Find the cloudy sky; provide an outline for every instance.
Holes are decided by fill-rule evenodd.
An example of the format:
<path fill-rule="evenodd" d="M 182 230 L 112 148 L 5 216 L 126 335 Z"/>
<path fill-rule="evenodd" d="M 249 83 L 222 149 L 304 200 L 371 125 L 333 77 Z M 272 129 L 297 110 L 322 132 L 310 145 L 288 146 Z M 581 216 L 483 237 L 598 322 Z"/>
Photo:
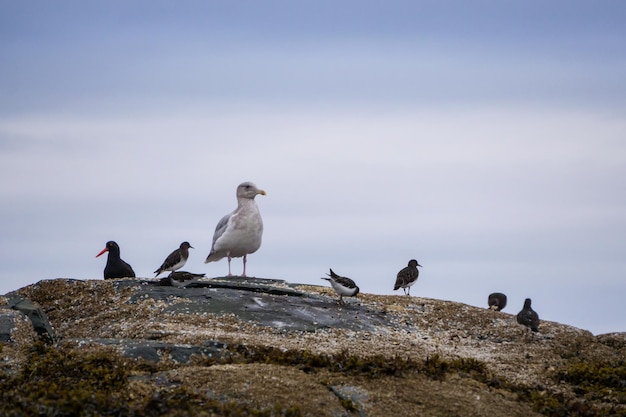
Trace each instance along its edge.
<path fill-rule="evenodd" d="M 94 258 L 108 240 L 115 240 L 139 277 L 150 277 L 168 253 L 186 239 L 194 246 L 185 269 L 219 277 L 227 272 L 226 260 L 204 265 L 217 220 L 235 208 L 235 187 L 248 179 L 268 192 L 257 199 L 265 221 L 264 245 L 248 261 L 248 274 L 327 286 L 320 278 L 331 268 L 356 280 L 364 293 L 391 294 L 396 274 L 413 257 L 424 267 L 412 294 L 484 307 L 490 291 L 504 291 L 510 300 L 506 312 L 517 313 L 528 296 L 541 317 L 600 333 L 626 330 L 626 14 L 622 1 L 384 1 L 106 1 L 0 1 L 0 252 L 0 295 L 40 280 L 61 277 L 101 279 L 106 258 Z M 241 259 L 233 260 L 233 272 L 241 273 Z"/>

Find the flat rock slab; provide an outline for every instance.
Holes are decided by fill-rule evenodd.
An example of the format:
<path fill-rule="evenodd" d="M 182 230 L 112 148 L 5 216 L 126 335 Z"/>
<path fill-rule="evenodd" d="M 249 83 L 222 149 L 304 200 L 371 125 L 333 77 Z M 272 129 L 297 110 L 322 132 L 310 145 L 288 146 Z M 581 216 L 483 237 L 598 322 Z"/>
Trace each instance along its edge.
<path fill-rule="evenodd" d="M 158 281 L 136 280 L 119 280 L 114 284 L 120 288 L 132 287 L 133 295 L 130 300 L 131 303 L 147 298 L 171 304 L 164 311 L 176 314 L 199 314 L 206 313 L 220 315 L 235 314 L 240 320 L 249 321 L 261 326 L 267 326 L 280 329 L 310 332 L 326 328 L 339 328 L 357 331 L 371 331 L 382 326 L 392 326 L 386 314 L 366 308 L 356 299 L 346 300 L 346 305 L 340 306 L 334 298 L 298 291 L 295 287 L 281 280 L 257 278 L 224 277 L 198 281 L 185 288 L 159 285 Z M 172 302 L 172 297 L 185 299 L 186 302 Z"/>
<path fill-rule="evenodd" d="M 167 358 L 179 363 L 188 363 L 193 355 L 200 355 L 208 358 L 219 359 L 230 356 L 230 354 L 225 343 L 213 341 L 207 341 L 201 345 L 175 344 L 142 339 L 121 339 L 99 338 L 87 338 L 81 339 L 67 340 L 64 342 L 73 343 L 77 345 L 92 344 L 116 347 L 123 356 L 135 359 L 141 359 L 153 362 L 157 362 L 165 358 Z"/>

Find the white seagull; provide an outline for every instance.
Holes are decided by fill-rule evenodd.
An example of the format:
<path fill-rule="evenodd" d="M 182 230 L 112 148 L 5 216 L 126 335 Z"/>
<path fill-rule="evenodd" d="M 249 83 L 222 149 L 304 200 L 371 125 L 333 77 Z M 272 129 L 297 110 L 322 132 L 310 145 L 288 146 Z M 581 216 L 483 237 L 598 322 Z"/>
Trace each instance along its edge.
<path fill-rule="evenodd" d="M 231 269 L 231 258 L 243 257 L 243 272 L 242 276 L 246 277 L 246 269 L 247 255 L 256 252 L 260 247 L 262 242 L 263 224 L 259 210 L 255 200 L 256 194 L 266 195 L 266 192 L 251 182 L 244 182 L 237 187 L 236 194 L 238 205 L 233 212 L 224 216 L 217 224 L 213 238 L 213 242 L 211 250 L 204 263 L 217 261 L 227 256 L 229 269 L 228 276 L 232 276 Z"/>

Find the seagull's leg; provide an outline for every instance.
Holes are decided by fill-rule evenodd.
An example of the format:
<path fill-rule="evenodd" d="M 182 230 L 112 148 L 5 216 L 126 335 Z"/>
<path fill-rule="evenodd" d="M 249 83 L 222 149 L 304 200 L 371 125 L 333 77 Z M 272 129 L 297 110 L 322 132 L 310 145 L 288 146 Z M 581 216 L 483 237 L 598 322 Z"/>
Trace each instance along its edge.
<path fill-rule="evenodd" d="M 407 290 L 407 296 L 410 296 L 410 287 L 408 287 Z"/>
<path fill-rule="evenodd" d="M 243 258 L 243 275 L 241 276 L 246 277 L 246 267 L 247 259 L 247 255 L 244 255 Z"/>
<path fill-rule="evenodd" d="M 229 277 L 232 276 L 231 271 L 231 258 L 232 257 L 228 256 L 228 268 L 229 270 L 228 275 Z"/>

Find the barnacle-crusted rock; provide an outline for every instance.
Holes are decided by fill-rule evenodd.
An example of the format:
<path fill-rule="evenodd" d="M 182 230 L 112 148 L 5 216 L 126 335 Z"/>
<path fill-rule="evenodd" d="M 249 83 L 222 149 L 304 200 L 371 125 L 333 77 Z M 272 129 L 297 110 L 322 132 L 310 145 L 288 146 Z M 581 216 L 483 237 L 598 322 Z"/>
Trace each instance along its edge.
<path fill-rule="evenodd" d="M 54 371 L 61 361 L 84 370 L 65 381 L 83 386 L 83 391 L 66 391 L 67 401 L 55 407 L 102 407 L 106 402 L 129 414 L 151 411 L 153 415 L 182 415 L 183 410 L 198 415 L 304 415 L 317 416 L 356 415 L 379 416 L 393 415 L 492 416 L 572 415 L 577 416 L 626 415 L 626 338 L 623 333 L 595 336 L 584 330 L 551 322 L 541 322 L 540 333 L 529 336 L 512 315 L 453 302 L 416 297 L 361 294 L 340 307 L 331 288 L 291 284 L 277 279 L 224 278 L 202 279 L 186 288 L 165 287 L 153 280 L 45 280 L 7 295 L 6 299 L 28 299 L 46 313 L 57 339 L 50 346 L 38 345 L 33 337 L 2 343 L 0 355 L 22 357 L 6 367 L 0 413 L 34 404 L 55 408 L 49 389 L 38 398 L 36 378 L 19 378 L 24 371 L 64 380 L 63 373 Z M 28 401 L 14 391 L 30 390 Z M 99 380 L 120 382 L 98 387 Z M 58 415 L 69 410 L 58 408 Z"/>

